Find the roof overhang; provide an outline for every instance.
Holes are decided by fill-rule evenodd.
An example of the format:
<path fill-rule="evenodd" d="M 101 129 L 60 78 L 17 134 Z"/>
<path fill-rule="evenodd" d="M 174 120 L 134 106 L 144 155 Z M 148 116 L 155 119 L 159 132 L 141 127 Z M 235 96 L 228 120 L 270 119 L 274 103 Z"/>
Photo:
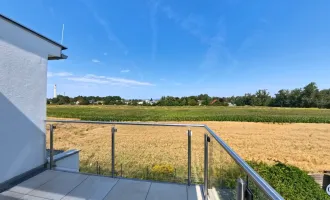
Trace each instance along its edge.
<path fill-rule="evenodd" d="M 60 57 L 56 56 L 52 56 L 50 55 L 48 56 L 48 60 L 56 60 L 67 59 L 68 56 L 64 54 L 60 54 L 62 55 Z"/>
<path fill-rule="evenodd" d="M 68 48 L 59 43 L 46 37 L 31 29 L 11 19 L 5 16 L 0 13 L 0 18 L 1 18 L 21 28 L 33 34 L 38 37 L 47 41 L 61 48 L 61 50 L 65 50 Z M 62 59 L 64 59 L 63 57 Z"/>

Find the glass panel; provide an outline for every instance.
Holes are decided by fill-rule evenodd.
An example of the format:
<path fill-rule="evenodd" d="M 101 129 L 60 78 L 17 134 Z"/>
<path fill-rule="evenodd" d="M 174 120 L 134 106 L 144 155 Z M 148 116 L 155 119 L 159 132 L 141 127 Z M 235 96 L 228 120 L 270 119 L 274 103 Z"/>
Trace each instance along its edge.
<path fill-rule="evenodd" d="M 209 190 L 209 196 L 213 199 L 222 199 L 227 200 L 236 199 L 237 193 L 236 188 L 238 179 L 241 178 L 245 181 L 246 177 L 245 173 L 240 167 L 222 147 L 215 139 L 212 135 L 209 134 L 210 139 L 209 146 L 209 181 L 208 186 Z"/>
<path fill-rule="evenodd" d="M 192 134 L 192 139 L 191 137 L 192 143 L 192 153 L 191 151 L 192 159 L 192 172 L 191 176 L 192 184 L 203 184 L 204 182 L 204 139 L 205 129 L 202 127 L 193 127 L 191 128 Z"/>
<path fill-rule="evenodd" d="M 253 195 L 253 199 L 256 200 L 270 200 L 270 199 L 257 185 L 249 176 L 248 179 L 248 187 L 250 191 L 251 191 Z"/>
<path fill-rule="evenodd" d="M 61 123 L 52 123 L 57 127 L 54 130 L 54 140 L 53 144 L 54 150 L 54 154 L 58 154 L 70 150 L 75 149 L 80 150 L 79 155 L 79 168 L 80 172 L 87 173 L 98 174 L 111 175 L 111 130 L 112 126 L 110 125 L 95 124 Z M 47 139 L 46 137 L 47 145 L 47 149 L 49 149 L 49 122 L 47 128 Z"/>
<path fill-rule="evenodd" d="M 115 165 L 117 174 L 124 177 L 151 180 L 182 183 L 187 183 L 187 164 L 188 160 L 187 153 L 188 138 L 187 133 L 188 127 L 151 126 L 131 125 L 119 125 L 115 127 L 119 130 L 116 134 L 116 161 Z"/>
<path fill-rule="evenodd" d="M 204 128 L 198 127 L 156 126 L 126 125 L 116 125 L 117 132 L 115 134 L 115 176 L 119 176 L 131 178 L 181 183 L 188 183 L 188 130 L 192 130 L 191 143 L 191 180 L 192 184 L 202 184 L 204 179 L 203 175 L 204 169 L 204 147 L 203 136 L 205 132 Z M 71 123 L 53 123 L 57 127 L 54 130 L 54 140 L 53 145 L 55 154 L 74 149 L 80 150 L 79 155 L 79 168 L 80 172 L 105 175 L 111 176 L 111 130 L 114 125 Z M 48 150 L 50 141 L 49 134 L 49 127 L 50 123 L 47 123 L 47 135 L 46 142 Z"/>

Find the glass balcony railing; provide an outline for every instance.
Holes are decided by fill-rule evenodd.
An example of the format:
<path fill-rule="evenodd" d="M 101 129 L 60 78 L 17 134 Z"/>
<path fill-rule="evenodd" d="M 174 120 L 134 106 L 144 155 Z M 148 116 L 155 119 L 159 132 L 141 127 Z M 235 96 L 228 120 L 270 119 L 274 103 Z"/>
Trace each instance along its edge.
<path fill-rule="evenodd" d="M 188 124 L 170 124 L 126 122 L 69 121 L 59 120 L 47 120 L 47 127 L 47 147 L 49 151 L 49 158 L 50 168 L 55 168 L 54 151 L 60 152 L 72 149 L 79 149 L 79 172 L 98 174 L 114 177 L 118 177 L 177 183 L 192 185 L 203 185 L 204 197 L 211 199 L 284 199 L 261 177 L 206 125 Z"/>

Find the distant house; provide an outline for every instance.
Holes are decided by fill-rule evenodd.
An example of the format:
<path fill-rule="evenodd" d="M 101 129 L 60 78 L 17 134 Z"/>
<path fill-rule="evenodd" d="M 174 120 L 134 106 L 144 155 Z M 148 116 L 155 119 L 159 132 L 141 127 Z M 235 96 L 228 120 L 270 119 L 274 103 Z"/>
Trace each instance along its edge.
<path fill-rule="evenodd" d="M 209 104 L 212 105 L 219 100 L 217 99 L 215 99 Z"/>
<path fill-rule="evenodd" d="M 91 100 L 89 100 L 89 104 L 94 104 L 95 102 L 95 100 L 93 99 Z"/>
<path fill-rule="evenodd" d="M 100 105 L 104 105 L 104 101 L 96 101 L 95 104 Z"/>
<path fill-rule="evenodd" d="M 204 100 L 198 100 L 198 105 L 201 106 L 203 101 Z"/>
<path fill-rule="evenodd" d="M 228 103 L 228 106 L 232 107 L 236 106 L 236 104 L 230 103 Z"/>
<path fill-rule="evenodd" d="M 136 104 L 140 105 L 143 105 L 144 101 L 140 101 Z"/>

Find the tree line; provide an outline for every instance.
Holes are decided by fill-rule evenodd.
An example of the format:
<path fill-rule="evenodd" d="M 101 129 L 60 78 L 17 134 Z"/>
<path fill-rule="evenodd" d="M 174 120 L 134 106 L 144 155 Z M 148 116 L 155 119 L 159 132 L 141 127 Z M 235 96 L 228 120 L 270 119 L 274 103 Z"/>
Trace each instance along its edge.
<path fill-rule="evenodd" d="M 152 99 L 148 100 L 134 99 L 126 100 L 118 96 L 108 96 L 104 97 L 94 96 L 79 96 L 72 98 L 66 96 L 58 95 L 57 98 L 47 99 L 47 104 L 56 104 L 60 105 L 65 104 L 73 104 L 86 105 L 93 104 L 116 105 L 128 105 L 159 106 L 212 106 L 260 106 L 283 107 L 319 108 L 330 108 L 330 89 L 319 90 L 315 82 L 312 82 L 302 88 L 297 88 L 292 90 L 284 89 L 279 90 L 274 96 L 271 96 L 269 92 L 265 89 L 261 89 L 255 92 L 254 94 L 248 93 L 242 96 L 222 97 L 212 97 L 206 94 L 201 94 L 197 96 L 178 97 L 168 96 L 164 96 L 156 101 Z"/>

